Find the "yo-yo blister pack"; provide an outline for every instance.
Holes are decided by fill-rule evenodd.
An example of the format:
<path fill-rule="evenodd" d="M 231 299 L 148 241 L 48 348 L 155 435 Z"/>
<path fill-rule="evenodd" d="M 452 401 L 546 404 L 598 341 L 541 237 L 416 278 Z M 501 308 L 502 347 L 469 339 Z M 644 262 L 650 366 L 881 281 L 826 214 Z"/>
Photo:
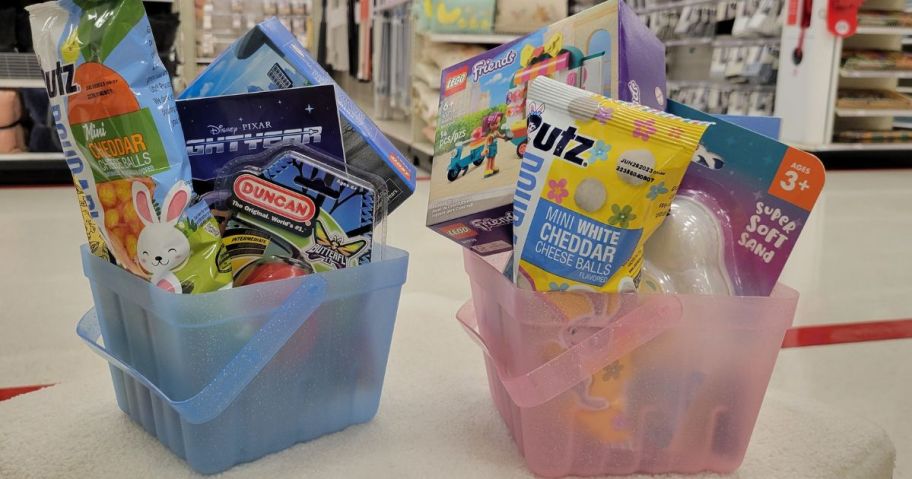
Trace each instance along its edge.
<path fill-rule="evenodd" d="M 253 270 L 261 269 L 268 275 L 277 270 L 292 269 L 291 276 L 329 271 L 357 266 L 379 260 L 385 240 L 385 221 L 387 210 L 385 186 L 378 176 L 355 168 L 304 145 L 278 148 L 233 160 L 219 170 L 215 190 L 207 198 L 220 222 L 225 245 L 235 272 L 235 286 L 274 278 L 249 278 Z"/>

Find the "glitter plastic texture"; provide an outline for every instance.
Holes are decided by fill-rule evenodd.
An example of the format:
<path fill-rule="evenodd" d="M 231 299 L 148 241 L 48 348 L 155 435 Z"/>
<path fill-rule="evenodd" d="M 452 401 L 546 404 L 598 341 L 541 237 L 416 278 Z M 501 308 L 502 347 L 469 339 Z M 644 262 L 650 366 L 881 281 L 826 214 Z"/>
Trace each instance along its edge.
<path fill-rule="evenodd" d="M 547 477 L 642 473 L 732 472 L 739 467 L 744 456 L 786 329 L 791 325 L 799 294 L 780 283 L 770 297 L 749 297 L 670 294 L 624 294 L 557 292 L 536 292 L 519 289 L 499 270 L 483 258 L 466 251 L 464 264 L 471 280 L 473 298 L 456 316 L 484 352 L 492 399 L 532 473 Z M 591 310 L 579 307 L 581 297 L 588 304 L 615 305 Z M 615 381 L 624 387 L 597 398 Z"/>
<path fill-rule="evenodd" d="M 377 413 L 401 288 L 406 278 L 408 254 L 386 246 L 381 261 L 346 269 L 192 296 L 169 294 L 96 257 L 84 246 L 82 252 L 85 274 L 90 279 L 95 305 L 78 324 L 77 332 L 93 350 L 108 360 L 119 408 L 198 472 L 211 474 L 370 419 Z"/>

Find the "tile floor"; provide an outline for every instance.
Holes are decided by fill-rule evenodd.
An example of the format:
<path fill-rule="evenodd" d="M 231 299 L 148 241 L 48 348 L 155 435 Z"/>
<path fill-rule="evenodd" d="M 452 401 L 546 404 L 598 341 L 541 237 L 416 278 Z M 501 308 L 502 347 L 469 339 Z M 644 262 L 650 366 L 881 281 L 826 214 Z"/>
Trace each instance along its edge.
<path fill-rule="evenodd" d="M 781 280 L 803 293 L 796 324 L 833 323 L 912 318 L 912 260 L 908 255 L 912 226 L 912 171 L 874 171 L 870 172 L 831 172 L 819 208 L 814 212 Z M 77 371 L 99 367 L 99 360 L 78 341 L 73 330 L 78 317 L 92 305 L 87 284 L 83 277 L 77 247 L 85 240 L 72 187 L 44 188 L 0 188 L 0 266 L 0 388 L 30 384 L 62 382 Z M 896 478 L 912 478 L 912 344 L 912 340 L 889 341 L 792 349 L 782 351 L 770 387 L 790 393 L 811 397 L 876 422 L 889 433 L 897 448 Z M 414 197 L 390 219 L 388 242 L 411 251 L 410 278 L 405 290 L 419 288 L 460 302 L 470 297 L 458 247 L 423 227 L 428 185 L 423 181 Z"/>

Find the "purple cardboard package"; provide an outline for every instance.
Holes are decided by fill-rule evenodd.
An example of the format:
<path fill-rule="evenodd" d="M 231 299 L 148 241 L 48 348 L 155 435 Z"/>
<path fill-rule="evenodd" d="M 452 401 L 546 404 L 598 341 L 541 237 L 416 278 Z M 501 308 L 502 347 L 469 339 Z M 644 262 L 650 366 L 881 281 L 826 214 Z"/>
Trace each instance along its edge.
<path fill-rule="evenodd" d="M 530 80 L 543 75 L 610 97 L 665 110 L 665 48 L 622 0 L 608 1 L 444 70 L 441 81 L 441 97 L 427 221 L 428 227 L 483 255 L 512 250 L 512 203 L 526 142 L 526 89 Z"/>

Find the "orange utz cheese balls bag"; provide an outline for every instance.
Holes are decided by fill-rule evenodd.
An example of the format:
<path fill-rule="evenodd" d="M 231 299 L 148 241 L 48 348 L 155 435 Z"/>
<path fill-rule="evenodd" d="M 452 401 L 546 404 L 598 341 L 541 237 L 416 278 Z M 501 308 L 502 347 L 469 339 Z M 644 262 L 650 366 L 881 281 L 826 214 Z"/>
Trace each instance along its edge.
<path fill-rule="evenodd" d="M 218 227 L 205 203 L 194 203 L 190 169 L 169 76 L 156 53 L 149 23 L 141 0 L 62 0 L 28 7 L 36 52 L 42 69 L 56 127 L 79 194 L 81 210 L 91 223 L 86 226 L 93 252 L 99 255 L 101 241 L 119 265 L 162 288 L 176 293 L 199 293 L 216 290 L 231 283 L 230 266 L 221 244 Z"/>

